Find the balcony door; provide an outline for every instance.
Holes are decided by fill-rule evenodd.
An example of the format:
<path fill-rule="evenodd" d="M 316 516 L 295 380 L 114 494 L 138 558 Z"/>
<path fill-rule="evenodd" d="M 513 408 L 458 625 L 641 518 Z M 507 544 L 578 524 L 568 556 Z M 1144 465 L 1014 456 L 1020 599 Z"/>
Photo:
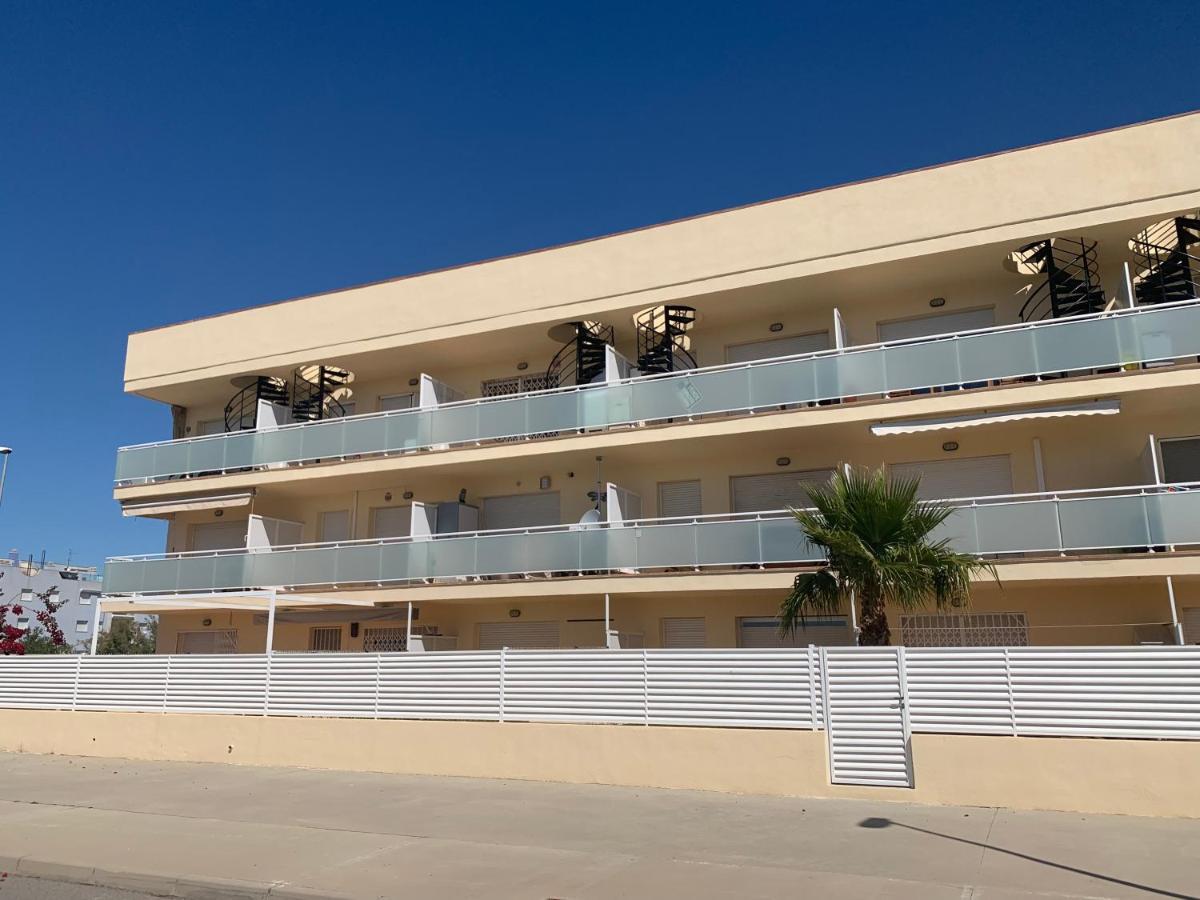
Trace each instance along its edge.
<path fill-rule="evenodd" d="M 829 349 L 830 345 L 829 335 L 827 331 L 811 333 L 727 346 L 726 351 L 726 362 L 731 363 L 738 363 L 818 352 Z"/>
<path fill-rule="evenodd" d="M 810 505 L 808 486 L 827 484 L 833 473 L 833 469 L 814 470 L 772 473 L 760 475 L 736 476 L 731 478 L 732 511 L 736 513 L 782 510 L 788 508 L 801 508 Z"/>
<path fill-rule="evenodd" d="M 560 645 L 559 622 L 533 622 L 505 621 L 507 622 L 483 623 L 479 624 L 479 650 L 498 650 L 503 648 L 522 649 L 558 649 Z"/>
<path fill-rule="evenodd" d="M 482 525 L 483 530 L 495 530 L 536 527 L 562 524 L 560 509 L 560 494 L 554 490 L 534 493 L 484 498 L 481 511 Z"/>
<path fill-rule="evenodd" d="M 1013 490 L 1010 455 L 1004 455 L 927 461 L 888 465 L 888 473 L 893 478 L 920 478 L 918 497 L 927 500 L 976 497 L 1011 494 Z"/>
<path fill-rule="evenodd" d="M 878 337 L 881 342 L 887 342 L 919 338 L 992 327 L 995 323 L 995 308 L 987 308 L 937 314 L 889 322 L 881 322 L 878 326 Z"/>
<path fill-rule="evenodd" d="M 190 531 L 191 548 L 193 551 L 206 552 L 228 549 L 241 549 L 246 547 L 248 523 L 244 520 L 239 521 L 203 523 L 193 524 Z"/>

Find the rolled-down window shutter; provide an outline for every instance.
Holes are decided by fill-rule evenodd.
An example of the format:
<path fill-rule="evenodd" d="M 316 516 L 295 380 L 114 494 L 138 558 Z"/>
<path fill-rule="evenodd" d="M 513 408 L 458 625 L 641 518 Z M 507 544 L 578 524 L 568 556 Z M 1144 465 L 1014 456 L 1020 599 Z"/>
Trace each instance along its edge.
<path fill-rule="evenodd" d="M 707 647 L 705 618 L 701 617 L 674 617 L 662 619 L 663 648 L 702 648 Z"/>
<path fill-rule="evenodd" d="M 486 530 L 495 530 L 532 527 L 561 524 L 559 492 L 547 492 L 486 498 L 482 502 L 482 527 Z"/>
<path fill-rule="evenodd" d="M 888 473 L 893 478 L 905 478 L 920 477 L 918 496 L 922 499 L 949 499 L 1011 494 L 1013 490 L 1010 457 L 1006 455 L 897 464 L 888 466 Z"/>
<path fill-rule="evenodd" d="M 827 483 L 834 472 L 831 468 L 807 471 L 774 473 L 762 475 L 738 476 L 731 478 L 733 511 L 739 513 L 799 508 L 809 506 L 808 486 Z"/>
<path fill-rule="evenodd" d="M 556 649 L 560 647 L 559 626 L 558 622 L 500 622 L 496 623 L 480 623 L 479 628 L 479 650 L 494 650 L 507 647 L 517 649 Z"/>
<path fill-rule="evenodd" d="M 701 483 L 698 479 L 687 481 L 666 482 L 658 484 L 658 514 L 660 518 L 699 516 L 702 510 Z"/>

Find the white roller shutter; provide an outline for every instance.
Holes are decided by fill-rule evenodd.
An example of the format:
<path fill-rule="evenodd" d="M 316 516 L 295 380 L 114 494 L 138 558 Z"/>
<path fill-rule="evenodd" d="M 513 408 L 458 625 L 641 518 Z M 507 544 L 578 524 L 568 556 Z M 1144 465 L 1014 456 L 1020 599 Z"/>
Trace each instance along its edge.
<path fill-rule="evenodd" d="M 974 310 L 933 315 L 893 322 L 882 323 L 878 325 L 879 341 L 884 342 L 901 340 L 987 328 L 995 324 L 994 308 Z"/>
<path fill-rule="evenodd" d="M 1200 438 L 1189 438 L 1185 439 L 1160 440 L 1159 445 L 1163 468 L 1163 478 L 1166 483 L 1200 482 Z"/>
<path fill-rule="evenodd" d="M 802 647 L 812 644 L 820 646 L 851 646 L 854 642 L 847 618 L 843 616 L 814 617 L 808 617 L 803 628 L 798 628 L 787 637 L 779 634 L 779 619 L 775 617 L 746 617 L 738 619 L 739 646 L 745 648 L 775 648 Z"/>
<path fill-rule="evenodd" d="M 320 542 L 338 542 L 350 540 L 350 515 L 349 510 L 324 511 L 320 515 Z"/>
<path fill-rule="evenodd" d="M 727 363 L 737 363 L 817 352 L 828 349 L 830 344 L 828 331 L 809 334 L 798 335 L 725 347 Z"/>
<path fill-rule="evenodd" d="M 1010 455 L 928 461 L 889 465 L 888 471 L 891 478 L 907 478 L 920 477 L 921 481 L 918 494 L 921 499 L 947 499 L 1009 494 L 1013 493 Z"/>
<path fill-rule="evenodd" d="M 707 646 L 706 639 L 706 626 L 704 617 L 674 617 L 662 619 L 662 647 L 667 648 L 703 648 Z"/>
<path fill-rule="evenodd" d="M 658 516 L 662 518 L 698 516 L 702 513 L 701 483 L 699 480 L 658 483 Z"/>
<path fill-rule="evenodd" d="M 243 521 L 195 524 L 191 528 L 191 550 L 196 551 L 210 551 L 226 549 L 246 548 L 248 523 Z"/>
<path fill-rule="evenodd" d="M 496 530 L 561 524 L 560 507 L 560 496 L 558 492 L 541 492 L 536 493 L 485 498 L 482 503 L 482 528 L 486 530 Z"/>
<path fill-rule="evenodd" d="M 400 537 L 406 537 L 410 535 L 412 511 L 410 505 L 375 508 L 372 511 L 372 537 L 377 538 Z"/>
<path fill-rule="evenodd" d="M 556 649 L 560 648 L 559 623 L 555 622 L 511 622 L 483 623 L 479 624 L 479 650 L 495 650 L 507 647 L 517 649 Z"/>
<path fill-rule="evenodd" d="M 731 478 L 732 504 L 735 513 L 801 508 L 810 505 L 806 485 L 828 483 L 833 473 L 832 468 L 797 472 L 782 472 L 763 475 L 737 476 Z"/>
<path fill-rule="evenodd" d="M 1183 640 L 1185 644 L 1200 644 L 1200 607 L 1186 607 L 1181 610 L 1180 618 L 1183 634 Z"/>

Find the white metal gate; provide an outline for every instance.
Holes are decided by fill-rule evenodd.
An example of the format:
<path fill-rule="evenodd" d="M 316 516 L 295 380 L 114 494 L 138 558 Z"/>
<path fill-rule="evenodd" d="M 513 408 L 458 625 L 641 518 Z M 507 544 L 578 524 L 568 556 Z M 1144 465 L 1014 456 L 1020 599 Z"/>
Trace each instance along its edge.
<path fill-rule="evenodd" d="M 910 731 L 903 647 L 855 648 L 821 647 L 823 690 L 830 779 L 833 783 L 904 787 L 913 787 Z"/>

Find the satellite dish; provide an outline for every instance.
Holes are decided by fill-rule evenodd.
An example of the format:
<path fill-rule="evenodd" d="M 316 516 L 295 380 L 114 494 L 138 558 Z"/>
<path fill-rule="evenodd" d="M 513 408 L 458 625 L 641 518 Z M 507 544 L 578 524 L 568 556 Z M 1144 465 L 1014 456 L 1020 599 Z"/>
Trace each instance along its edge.
<path fill-rule="evenodd" d="M 592 529 L 601 527 L 601 517 L 600 512 L 594 508 L 585 512 L 578 522 L 579 527 L 585 529 Z"/>

